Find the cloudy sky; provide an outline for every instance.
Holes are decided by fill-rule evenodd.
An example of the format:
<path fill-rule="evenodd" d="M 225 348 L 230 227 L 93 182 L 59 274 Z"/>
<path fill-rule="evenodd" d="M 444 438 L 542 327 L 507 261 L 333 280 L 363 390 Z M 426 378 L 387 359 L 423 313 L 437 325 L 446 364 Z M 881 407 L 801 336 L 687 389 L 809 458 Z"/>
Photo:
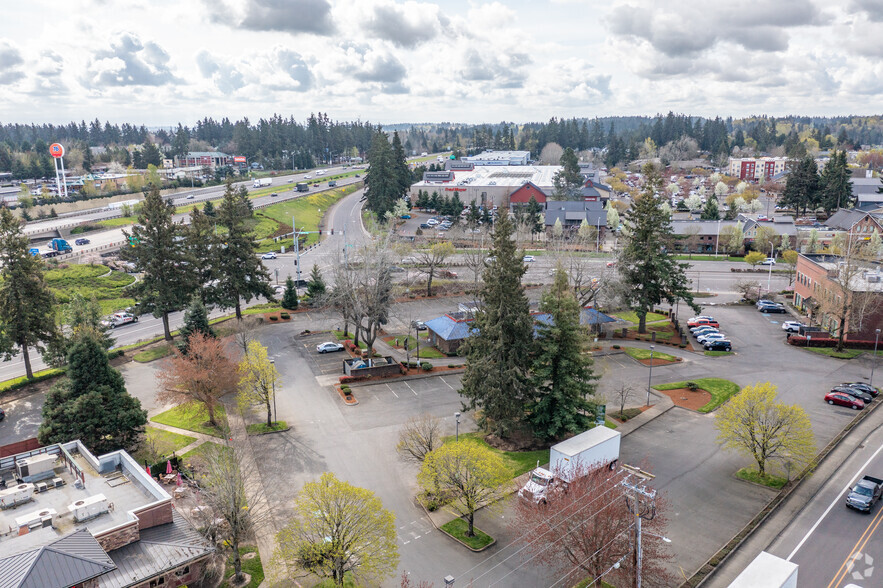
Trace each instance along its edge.
<path fill-rule="evenodd" d="M 650 115 L 671 110 L 698 115 L 873 114 L 883 110 L 883 0 L 768 0 L 713 2 L 706 0 L 447 0 L 438 3 L 392 0 L 33 0 L 5 0 L 0 38 L 0 122 L 60 122 L 96 119 L 152 125 L 189 124 L 205 116 L 249 117 L 253 121 L 276 113 L 301 119 L 319 110 L 335 118 L 381 122 L 482 122 L 546 120 L 552 116 Z"/>

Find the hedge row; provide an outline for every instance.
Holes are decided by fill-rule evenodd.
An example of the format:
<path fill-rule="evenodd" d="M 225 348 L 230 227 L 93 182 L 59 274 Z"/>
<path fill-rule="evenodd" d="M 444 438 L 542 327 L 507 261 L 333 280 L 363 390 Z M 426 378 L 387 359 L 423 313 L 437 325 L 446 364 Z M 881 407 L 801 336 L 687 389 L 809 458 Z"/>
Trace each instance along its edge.
<path fill-rule="evenodd" d="M 805 336 L 797 335 L 792 335 L 787 339 L 791 345 L 807 347 L 835 347 L 838 343 L 838 339 L 827 337 L 817 337 L 811 334 L 809 342 Z M 844 346 L 854 349 L 868 349 L 873 350 L 875 346 L 875 341 L 871 340 L 853 340 L 849 339 L 844 341 Z"/>

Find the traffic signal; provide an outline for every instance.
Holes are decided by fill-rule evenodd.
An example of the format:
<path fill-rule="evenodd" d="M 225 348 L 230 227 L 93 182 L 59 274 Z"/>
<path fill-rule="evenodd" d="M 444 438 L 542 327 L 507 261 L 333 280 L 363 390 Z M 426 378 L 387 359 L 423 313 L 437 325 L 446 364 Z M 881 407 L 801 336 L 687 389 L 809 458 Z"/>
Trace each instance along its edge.
<path fill-rule="evenodd" d="M 294 265 L 297 266 L 297 260 L 295 257 L 294 261 Z"/>

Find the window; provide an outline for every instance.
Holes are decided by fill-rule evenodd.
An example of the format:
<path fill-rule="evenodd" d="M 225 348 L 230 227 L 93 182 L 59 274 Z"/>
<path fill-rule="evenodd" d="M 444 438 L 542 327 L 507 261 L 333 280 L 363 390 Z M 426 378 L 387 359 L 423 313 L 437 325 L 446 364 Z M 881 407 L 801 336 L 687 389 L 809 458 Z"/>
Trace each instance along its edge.
<path fill-rule="evenodd" d="M 190 573 L 189 565 L 175 571 L 175 575 L 178 577 L 181 577 Z"/>
<path fill-rule="evenodd" d="M 149 584 L 150 588 L 156 588 L 156 587 L 165 585 L 165 577 L 159 577 L 159 578 L 152 580 L 151 580 Z"/>

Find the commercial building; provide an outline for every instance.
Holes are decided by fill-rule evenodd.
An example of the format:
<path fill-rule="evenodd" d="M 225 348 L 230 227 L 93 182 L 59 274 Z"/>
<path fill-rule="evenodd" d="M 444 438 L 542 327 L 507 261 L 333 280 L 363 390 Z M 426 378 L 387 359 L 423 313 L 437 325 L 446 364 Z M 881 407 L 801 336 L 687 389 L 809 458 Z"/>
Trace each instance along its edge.
<path fill-rule="evenodd" d="M 510 195 L 529 182 L 548 195 L 554 192 L 554 176 L 561 166 L 476 166 L 471 162 L 459 162 L 451 161 L 447 167 L 445 176 L 432 176 L 428 175 L 439 172 L 427 172 L 423 180 L 412 185 L 409 194 L 413 203 L 417 201 L 418 191 L 437 192 L 443 197 L 458 194 L 462 202 L 467 205 L 473 202 L 479 206 L 490 208 L 494 206 L 508 208 Z"/>
<path fill-rule="evenodd" d="M 96 458 L 78 440 L 31 450 L 0 459 L 0 588 L 38 587 L 43 588 L 146 588 L 183 586 L 194 582 L 201 577 L 204 566 L 214 549 L 174 507 L 172 496 L 124 451 L 117 451 Z"/>
<path fill-rule="evenodd" d="M 724 249 L 720 246 L 719 241 L 722 229 L 740 224 L 743 232 L 743 246 L 751 248 L 760 228 L 764 227 L 770 230 L 776 235 L 775 240 L 778 249 L 783 234 L 787 236 L 789 247 L 796 247 L 798 240 L 798 231 L 791 216 L 779 216 L 770 221 L 761 221 L 746 215 L 740 214 L 735 220 L 671 220 L 671 226 L 677 240 L 675 246 L 677 250 L 686 253 L 723 253 Z"/>
<path fill-rule="evenodd" d="M 231 166 L 234 164 L 234 156 L 215 151 L 216 152 L 188 152 L 184 157 L 175 157 L 174 164 L 175 167 L 208 167 L 214 169 L 218 167 Z"/>
<path fill-rule="evenodd" d="M 476 166 L 523 166 L 528 164 L 530 160 L 530 151 L 486 151 L 478 155 L 463 157 L 461 161 L 466 161 L 472 163 Z"/>
<path fill-rule="evenodd" d="M 757 181 L 761 179 L 770 180 L 780 177 L 786 170 L 786 166 L 788 159 L 784 157 L 762 157 L 760 158 L 730 158 L 727 170 L 727 175 L 744 180 Z"/>

